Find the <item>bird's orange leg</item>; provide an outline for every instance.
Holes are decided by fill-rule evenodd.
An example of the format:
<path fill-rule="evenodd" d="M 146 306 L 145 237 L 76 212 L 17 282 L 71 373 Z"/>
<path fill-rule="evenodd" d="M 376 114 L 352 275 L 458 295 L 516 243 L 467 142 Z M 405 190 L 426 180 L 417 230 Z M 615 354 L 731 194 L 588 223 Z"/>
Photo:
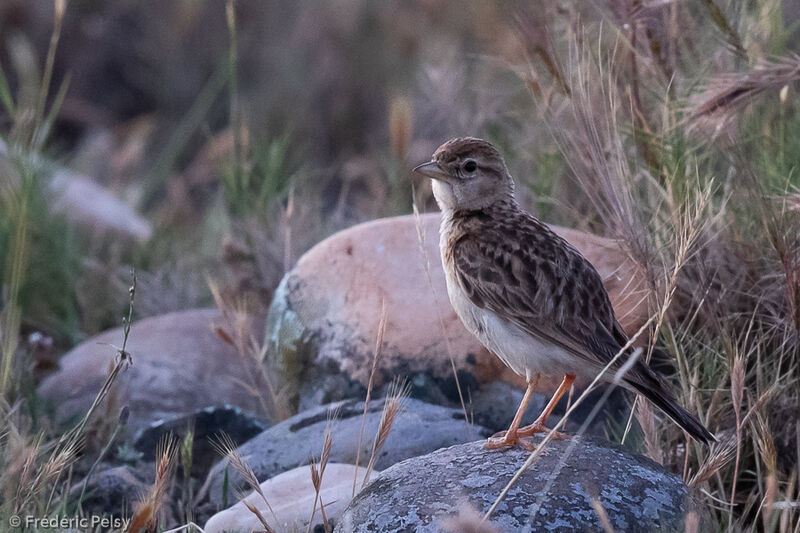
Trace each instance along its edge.
<path fill-rule="evenodd" d="M 520 444 L 531 451 L 533 447 L 526 442 L 519 439 L 519 435 L 518 431 L 523 415 L 526 410 L 539 378 L 538 373 L 534 379 L 528 382 L 527 387 L 521 402 L 508 430 L 500 432 L 489 438 L 486 447 L 489 449 L 497 449 L 516 446 L 516 444 Z"/>
<path fill-rule="evenodd" d="M 569 374 L 565 374 L 564 379 L 536 421 L 529 425 L 517 430 L 518 436 L 530 436 L 536 433 L 551 431 L 546 426 L 546 421 L 561 398 L 569 389 L 575 380 L 575 375 Z M 557 439 L 563 439 L 569 436 L 559 432 L 555 432 L 553 437 Z"/>

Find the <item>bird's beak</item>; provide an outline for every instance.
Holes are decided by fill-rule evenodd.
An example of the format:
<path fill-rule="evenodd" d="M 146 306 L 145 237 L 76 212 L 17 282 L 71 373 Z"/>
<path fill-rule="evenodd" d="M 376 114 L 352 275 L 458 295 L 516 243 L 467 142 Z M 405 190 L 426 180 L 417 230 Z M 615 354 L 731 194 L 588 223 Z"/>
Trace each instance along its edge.
<path fill-rule="evenodd" d="M 449 174 L 439 166 L 437 162 L 434 161 L 430 161 L 417 166 L 412 169 L 412 171 L 420 174 L 429 178 L 441 181 L 448 181 Z"/>

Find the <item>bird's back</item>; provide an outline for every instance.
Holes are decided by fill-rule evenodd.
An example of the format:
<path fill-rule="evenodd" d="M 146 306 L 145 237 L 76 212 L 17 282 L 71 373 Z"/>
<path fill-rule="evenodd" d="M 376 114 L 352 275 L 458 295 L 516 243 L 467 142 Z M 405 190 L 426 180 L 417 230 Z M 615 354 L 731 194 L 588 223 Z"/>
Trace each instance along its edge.
<path fill-rule="evenodd" d="M 538 220 L 512 203 L 478 211 L 447 213 L 443 222 L 441 246 L 443 264 L 452 282 L 457 283 L 472 303 L 518 325 L 540 339 L 559 345 L 584 357 L 590 356 L 590 364 L 604 366 L 627 340 L 615 317 L 610 301 L 597 271 L 576 249 Z"/>

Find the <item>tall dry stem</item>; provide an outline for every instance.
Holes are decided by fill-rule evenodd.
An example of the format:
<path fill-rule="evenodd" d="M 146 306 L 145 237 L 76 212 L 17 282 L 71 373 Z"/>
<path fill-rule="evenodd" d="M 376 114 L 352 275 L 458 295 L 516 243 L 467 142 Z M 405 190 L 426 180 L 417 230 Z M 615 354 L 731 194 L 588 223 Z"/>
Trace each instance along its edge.
<path fill-rule="evenodd" d="M 326 429 L 323 444 L 323 448 L 318 466 L 316 462 L 312 460 L 310 467 L 311 480 L 315 491 L 315 496 L 310 519 L 309 517 L 307 533 L 311 533 L 312 528 L 318 502 L 322 516 L 324 529 L 326 533 L 331 533 L 331 529 L 320 494 L 322 487 L 322 481 L 326 466 L 329 460 L 332 447 L 332 433 L 330 421 Z"/>
<path fill-rule="evenodd" d="M 742 430 L 741 409 L 744 390 L 744 370 L 742 357 L 738 354 L 734 359 L 731 369 L 731 395 L 733 408 L 736 421 L 736 457 L 734 462 L 733 479 L 731 490 L 728 531 L 732 530 L 734 522 L 733 514 L 735 506 L 736 490 L 739 466 L 741 456 L 742 436 Z"/>
<path fill-rule="evenodd" d="M 235 471 L 239 473 L 251 490 L 258 494 L 271 514 L 276 524 L 279 523 L 276 515 L 273 509 L 265 495 L 254 471 L 246 461 L 231 438 L 226 433 L 221 433 L 216 440 L 212 440 L 212 445 L 220 455 L 226 458 Z M 198 494 L 198 499 L 202 497 L 202 489 Z"/>
<path fill-rule="evenodd" d="M 165 502 L 165 498 L 175 467 L 175 460 L 177 449 L 177 442 L 171 434 L 165 436 L 158 444 L 156 450 L 157 460 L 155 470 L 155 481 L 143 499 L 138 502 L 128 528 L 128 533 L 137 533 L 145 528 L 149 531 L 155 531 L 159 521 L 159 514 Z"/>
<path fill-rule="evenodd" d="M 385 298 L 381 305 L 381 311 L 375 348 L 373 355 L 372 365 L 369 377 L 360 430 L 358 444 L 357 446 L 353 481 L 351 497 L 355 496 L 361 450 L 364 435 L 367 416 L 372 390 L 374 383 L 374 377 L 382 351 L 383 341 L 387 320 L 387 312 Z"/>
<path fill-rule="evenodd" d="M 402 381 L 394 380 L 389 388 L 385 399 L 381 418 L 373 445 L 372 450 L 362 483 L 362 488 L 368 482 L 380 452 L 389 436 L 395 418 L 403 411 L 409 392 L 409 388 L 408 384 Z"/>

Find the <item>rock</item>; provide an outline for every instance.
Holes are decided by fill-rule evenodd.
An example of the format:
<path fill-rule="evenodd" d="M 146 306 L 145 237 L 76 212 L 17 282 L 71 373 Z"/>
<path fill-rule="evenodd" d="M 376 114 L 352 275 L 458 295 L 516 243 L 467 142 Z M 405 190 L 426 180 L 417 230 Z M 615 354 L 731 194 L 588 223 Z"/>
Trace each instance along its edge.
<path fill-rule="evenodd" d="M 328 420 L 333 419 L 331 461 L 355 464 L 365 402 L 351 400 L 323 406 L 298 414 L 275 425 L 238 448 L 244 459 L 253 470 L 259 480 L 267 479 L 298 466 L 309 464 L 311 458 L 320 456 Z M 444 447 L 490 435 L 487 429 L 466 423 L 461 410 L 427 404 L 408 398 L 403 411 L 395 418 L 390 433 L 376 462 L 376 468 L 383 469 L 397 462 Z M 212 468 L 207 482 L 210 501 L 219 504 L 223 501 L 223 489 L 226 468 L 230 489 L 242 488 L 241 477 L 228 465 L 226 458 Z M 372 400 L 367 416 L 359 463 L 364 466 L 368 461 L 381 416 L 384 400 Z"/>
<path fill-rule="evenodd" d="M 134 440 L 134 448 L 142 453 L 145 460 L 155 460 L 155 453 L 160 441 L 169 435 L 182 441 L 191 427 L 193 431 L 192 466 L 192 477 L 205 476 L 212 465 L 219 460 L 219 453 L 214 445 L 223 433 L 236 445 L 243 443 L 267 429 L 269 424 L 235 406 L 226 405 L 218 407 L 211 406 L 191 414 L 157 421 L 139 431 Z"/>
<path fill-rule="evenodd" d="M 59 170 L 54 173 L 50 181 L 51 203 L 53 211 L 64 215 L 67 220 L 84 227 L 97 234 L 112 234 L 129 238 L 140 242 L 149 240 L 153 232 L 151 224 L 125 203 L 118 199 L 109 191 L 85 176 L 66 170 Z"/>
<path fill-rule="evenodd" d="M 166 314 L 141 320 L 132 325 L 127 346 L 133 362 L 130 367 L 120 372 L 105 405 L 97 410 L 115 417 L 118 410 L 125 405 L 129 406 L 130 418 L 125 430 L 131 434 L 155 421 L 197 411 L 209 406 L 234 405 L 251 412 L 261 412 L 261 405 L 255 393 L 259 388 L 252 383 L 262 374 L 254 371 L 252 359 L 240 354 L 213 331 L 212 326 L 220 315 L 212 309 L 197 309 Z M 57 422 L 64 422 L 85 413 L 105 381 L 116 357 L 116 346 L 121 345 L 123 337 L 122 328 L 117 328 L 101 334 L 77 346 L 61 358 L 59 370 L 45 378 L 38 389 L 39 395 L 53 406 Z"/>
<path fill-rule="evenodd" d="M 244 499 L 255 506 L 270 525 L 277 531 L 306 531 L 314 507 L 315 491 L 311 481 L 309 466 L 302 466 L 280 474 L 260 484 L 262 490 L 274 513 L 269 510 L 259 494 L 253 491 Z M 325 508 L 325 513 L 331 528 L 337 523 L 342 512 L 351 500 L 355 468 L 352 464 L 328 463 L 322 479 L 320 496 Z M 204 527 L 205 533 L 242 532 L 262 530 L 263 527 L 257 517 L 241 501 L 231 507 L 216 514 L 207 521 Z M 324 531 L 323 521 L 317 502 L 313 531 Z M 360 466 L 356 477 L 360 481 L 366 473 L 366 468 Z"/>
<path fill-rule="evenodd" d="M 383 301 L 387 310 L 387 325 L 376 380 L 377 385 L 401 375 L 427 373 L 442 384 L 442 390 L 455 391 L 450 353 L 462 379 L 477 384 L 501 379 L 518 385 L 522 380 L 485 350 L 475 337 L 465 330 L 449 303 L 438 248 L 439 213 L 420 217 L 425 254 L 421 252 L 414 216 L 405 216 L 378 220 L 359 225 L 336 234 L 318 244 L 301 257 L 294 269 L 285 275 L 275 294 L 267 321 L 267 340 L 271 343 L 278 365 L 299 395 L 296 399 L 302 407 L 362 395 L 368 382 Z M 615 241 L 572 229 L 553 227 L 554 231 L 567 239 L 593 263 L 603 278 L 619 318 L 628 331 L 635 330 L 646 320 L 647 310 L 642 294 L 643 276 Z M 542 390 L 554 390 L 557 384 L 543 380 Z"/>
<path fill-rule="evenodd" d="M 145 473 L 145 467 L 138 469 L 134 469 L 128 466 L 118 466 L 95 472 L 89 480 L 81 505 L 86 515 L 112 515 L 116 517 L 130 517 L 135 504 L 146 492 L 153 481 L 153 463 L 146 465 L 149 476 Z M 85 483 L 85 479 L 72 487 L 69 494 L 72 501 L 77 501 L 80 497 Z"/>
<path fill-rule="evenodd" d="M 141 242 L 149 240 L 153 232 L 152 226 L 149 222 L 111 192 L 87 176 L 65 169 L 58 169 L 53 171 L 48 184 L 49 201 L 52 212 L 63 215 L 68 221 L 90 230 L 96 234 L 111 234 L 124 237 Z M 18 179 L 17 170 L 10 161 L 7 145 L 0 140 L 0 171 L 12 184 Z M 45 170 L 51 167 L 42 160 L 37 159 Z"/>
<path fill-rule="evenodd" d="M 586 437 L 573 437 L 568 440 L 549 442 L 540 457 L 518 480 L 492 515 L 491 522 L 499 531 L 604 531 L 591 499 L 599 499 L 614 532 L 683 531 L 685 521 L 690 514 L 700 522 L 697 531 L 715 531 L 707 511 L 681 479 L 647 458 L 632 454 L 615 445 Z M 442 522 L 454 514 L 459 505 L 471 505 L 483 516 L 530 453 L 520 448 L 502 451 L 484 449 L 483 441 L 454 446 L 396 464 L 378 476 L 356 496 L 345 511 L 336 529 L 336 533 L 392 533 L 409 532 L 430 533 L 443 531 Z M 571 451 L 560 468 L 559 464 L 570 446 Z"/>

